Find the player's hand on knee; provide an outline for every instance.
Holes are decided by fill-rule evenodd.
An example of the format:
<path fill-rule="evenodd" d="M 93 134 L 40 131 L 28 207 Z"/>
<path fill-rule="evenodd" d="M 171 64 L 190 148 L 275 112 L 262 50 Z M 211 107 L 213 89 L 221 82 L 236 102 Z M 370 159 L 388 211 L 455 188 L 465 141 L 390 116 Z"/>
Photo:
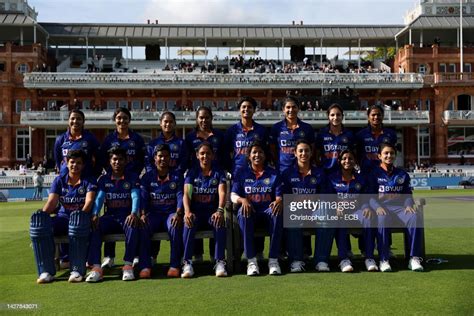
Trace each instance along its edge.
<path fill-rule="evenodd" d="M 142 214 L 140 218 L 140 225 L 143 227 L 147 227 L 149 224 L 149 220 L 147 215 L 146 214 Z"/>
<path fill-rule="evenodd" d="M 416 206 L 414 205 L 412 206 L 407 206 L 405 209 L 405 213 L 412 213 L 412 214 L 416 213 Z"/>
<path fill-rule="evenodd" d="M 184 219 L 185 224 L 188 228 L 192 228 L 195 217 L 194 213 L 190 212 L 185 212 Z"/>
<path fill-rule="evenodd" d="M 365 208 L 364 210 L 363 208 L 362 214 L 364 218 L 370 219 L 372 216 L 373 215 L 371 210 L 369 208 Z"/>
<path fill-rule="evenodd" d="M 383 216 L 387 214 L 386 210 L 382 207 L 378 207 L 376 210 L 376 214 L 379 216 Z"/>
<path fill-rule="evenodd" d="M 211 215 L 211 221 L 214 227 L 219 228 L 223 226 L 224 222 L 224 217 L 222 213 L 223 212 L 217 211 Z"/>
<path fill-rule="evenodd" d="M 125 220 L 125 224 L 128 226 L 133 227 L 137 227 L 139 220 L 137 216 L 138 215 L 131 213 L 133 214 L 128 215 L 126 219 Z"/>
<path fill-rule="evenodd" d="M 183 223 L 183 215 L 181 214 L 175 213 L 173 217 L 171 219 L 171 225 L 174 227 L 181 227 Z"/>
<path fill-rule="evenodd" d="M 93 230 L 97 230 L 99 227 L 99 216 L 97 215 L 93 215 L 91 219 L 91 225 Z"/>
<path fill-rule="evenodd" d="M 275 201 L 271 203 L 270 203 L 269 207 L 271 208 L 273 217 L 274 216 L 277 216 L 281 214 L 283 205 L 281 197 L 277 197 Z"/>
<path fill-rule="evenodd" d="M 241 204 L 241 211 L 243 216 L 247 218 L 250 217 L 251 213 L 253 210 L 253 208 L 249 201 L 245 198 L 242 198 L 240 202 Z"/>

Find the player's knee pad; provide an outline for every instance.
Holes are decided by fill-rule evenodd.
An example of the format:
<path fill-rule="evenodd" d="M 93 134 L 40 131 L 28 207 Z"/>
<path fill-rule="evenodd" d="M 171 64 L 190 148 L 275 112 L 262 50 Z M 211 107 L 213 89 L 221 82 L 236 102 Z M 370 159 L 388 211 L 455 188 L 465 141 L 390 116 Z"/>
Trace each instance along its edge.
<path fill-rule="evenodd" d="M 40 210 L 38 210 L 32 214 L 30 224 L 30 235 L 36 261 L 38 275 L 44 272 L 47 272 L 54 276 L 56 271 L 54 261 L 55 248 L 53 234 L 53 229 L 52 220 L 49 214 Z"/>
<path fill-rule="evenodd" d="M 91 221 L 90 214 L 86 213 L 82 211 L 75 211 L 70 214 L 69 227 L 69 241 L 70 245 L 69 249 L 70 263 L 71 271 L 77 271 L 83 276 L 85 275 L 86 267 L 86 260 L 88 252 L 89 240 L 90 233 L 91 227 Z"/>

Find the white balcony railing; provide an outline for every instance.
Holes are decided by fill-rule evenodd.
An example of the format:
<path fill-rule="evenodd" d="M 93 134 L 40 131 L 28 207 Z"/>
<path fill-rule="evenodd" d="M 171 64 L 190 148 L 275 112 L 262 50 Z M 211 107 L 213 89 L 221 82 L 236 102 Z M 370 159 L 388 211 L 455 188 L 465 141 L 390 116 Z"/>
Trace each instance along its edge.
<path fill-rule="evenodd" d="M 468 110 L 470 111 L 444 111 L 443 114 L 443 120 L 446 124 L 450 124 L 448 123 L 455 124 L 457 123 L 461 124 L 465 124 L 467 120 L 470 124 L 474 123 L 474 111 Z"/>
<path fill-rule="evenodd" d="M 251 89 L 274 88 L 335 88 L 348 86 L 352 88 L 360 87 L 381 89 L 408 88 L 417 89 L 423 87 L 423 75 L 412 73 L 401 74 L 385 73 L 363 73 L 359 74 L 351 73 L 317 73 L 313 72 L 265 74 L 250 73 L 246 74 L 182 73 L 170 73 L 162 72 L 154 74 L 126 73 L 25 73 L 24 86 L 28 88 L 53 88 L 76 89 L 168 89 L 176 88 L 195 89 L 209 88 L 218 89 L 240 88 Z"/>
<path fill-rule="evenodd" d="M 42 111 L 40 112 L 21 112 L 21 124 L 37 127 L 47 128 L 66 127 L 68 119 L 68 111 Z M 414 126 L 418 125 L 429 124 L 429 111 L 386 111 L 385 116 L 384 123 L 388 125 L 405 126 Z M 99 112 L 93 111 L 84 111 L 86 118 L 86 128 L 114 128 L 115 124 L 112 120 L 113 111 L 107 111 Z M 159 124 L 159 119 L 162 112 L 156 111 L 147 112 L 143 111 L 133 111 L 131 126 L 135 128 L 156 128 Z M 228 127 L 237 122 L 240 118 L 240 113 L 237 111 L 215 111 L 213 114 L 213 125 L 217 127 Z M 313 126 L 318 127 L 324 126 L 328 123 L 327 114 L 323 111 L 308 111 L 299 113 L 299 117 Z M 263 125 L 270 126 L 283 119 L 283 113 L 279 111 L 258 111 L 254 116 L 255 120 Z M 365 111 L 346 111 L 343 123 L 349 126 L 363 126 L 367 124 L 367 117 Z M 177 123 L 178 127 L 193 127 L 196 123 L 195 112 L 175 112 Z"/>

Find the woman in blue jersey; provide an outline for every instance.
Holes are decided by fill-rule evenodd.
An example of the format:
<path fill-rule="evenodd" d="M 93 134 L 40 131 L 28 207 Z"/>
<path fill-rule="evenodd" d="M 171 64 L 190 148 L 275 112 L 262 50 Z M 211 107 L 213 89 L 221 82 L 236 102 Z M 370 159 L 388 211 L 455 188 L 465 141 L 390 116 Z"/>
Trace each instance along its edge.
<path fill-rule="evenodd" d="M 390 228 L 400 224 L 407 229 L 408 243 L 410 246 L 410 258 L 408 268 L 414 271 L 423 271 L 423 266 L 421 265 L 422 243 L 422 219 L 417 209 L 412 196 L 412 190 L 410 184 L 410 178 L 407 172 L 394 166 L 394 162 L 396 157 L 396 149 L 394 145 L 389 143 L 383 143 L 379 145 L 379 151 L 378 158 L 380 162 L 379 166 L 374 167 L 369 177 L 369 188 L 374 194 L 378 194 L 378 198 L 370 198 L 370 207 L 376 211 L 378 221 L 377 238 L 378 249 L 380 258 L 380 263 L 379 267 L 382 272 L 388 272 L 392 270 L 389 261 L 389 242 Z"/>
<path fill-rule="evenodd" d="M 362 224 L 365 255 L 365 264 L 368 271 L 377 271 L 377 266 L 374 260 L 374 252 L 375 224 L 372 223 L 375 216 L 369 207 L 367 198 L 368 188 L 368 182 L 365 176 L 356 172 L 355 168 L 356 164 L 355 155 L 351 150 L 346 149 L 339 153 L 338 164 L 340 168 L 328 176 L 329 183 L 337 196 L 337 200 L 356 201 L 357 210 L 339 210 L 338 215 L 342 217 L 346 214 L 350 214 Z M 342 272 L 353 272 L 353 267 L 348 254 L 350 245 L 350 241 L 347 237 L 348 233 L 348 228 L 357 224 L 352 222 L 348 222 L 336 228 L 336 236 L 338 251 L 338 256 L 341 261 L 339 266 Z"/>
<path fill-rule="evenodd" d="M 260 274 L 257 261 L 254 240 L 254 235 L 255 227 L 262 226 L 267 227 L 270 234 L 269 262 L 269 275 L 280 275 L 281 271 L 278 260 L 281 244 L 281 240 L 283 228 L 282 209 L 282 196 L 283 196 L 281 179 L 276 170 L 266 165 L 266 155 L 264 145 L 256 141 L 249 146 L 248 151 L 248 158 L 251 164 L 239 173 L 233 183 L 231 197 L 232 202 L 241 206 L 238 212 L 239 225 L 243 236 L 244 250 L 248 261 L 247 270 L 247 275 L 251 276 Z"/>
<path fill-rule="evenodd" d="M 126 150 L 126 161 L 125 172 L 130 173 L 134 173 L 138 176 L 140 175 L 144 166 L 145 150 L 145 144 L 143 139 L 140 135 L 129 128 L 131 120 L 131 114 L 129 110 L 125 108 L 119 108 L 115 110 L 112 118 L 116 125 L 116 129 L 106 137 L 101 147 L 101 152 L 100 157 L 104 160 L 102 164 L 107 172 L 111 168 L 107 159 L 109 150 L 114 147 L 119 147 Z M 115 242 L 108 242 L 104 244 L 104 259 L 102 263 L 102 267 L 111 267 L 114 265 L 115 251 Z"/>
<path fill-rule="evenodd" d="M 355 146 L 354 142 L 355 140 L 352 132 L 344 127 L 342 123 L 344 115 L 342 107 L 338 104 L 334 103 L 327 109 L 328 125 L 319 131 L 316 137 L 316 151 L 322 167 L 330 173 L 338 169 L 338 161 L 339 153 L 344 150 L 351 149 Z"/>
<path fill-rule="evenodd" d="M 202 142 L 197 149 L 196 156 L 199 162 L 199 167 L 195 167 L 189 170 L 185 180 L 183 203 L 185 212 L 184 219 L 185 224 L 183 236 L 184 248 L 184 264 L 183 271 L 181 275 L 182 278 L 190 278 L 195 274 L 192 265 L 192 259 L 194 247 L 194 237 L 197 230 L 208 229 L 212 229 L 214 233 L 215 243 L 215 274 L 218 278 L 227 276 L 224 259 L 225 255 L 226 231 L 224 219 L 224 209 L 226 201 L 226 177 L 223 171 L 211 164 L 214 157 L 212 146 L 207 142 Z"/>
<path fill-rule="evenodd" d="M 69 249 L 70 268 L 71 272 L 68 282 L 81 282 L 85 274 L 87 252 L 89 240 L 91 221 L 90 213 L 92 209 L 97 189 L 95 180 L 83 175 L 86 159 L 85 153 L 80 150 L 69 150 L 66 157 L 66 163 L 67 173 L 56 177 L 52 184 L 48 199 L 42 210 L 33 214 L 30 226 L 30 231 L 37 264 L 39 277 L 36 283 L 48 283 L 53 281 L 55 273 L 53 235 L 58 236 L 69 235 L 70 240 Z M 59 204 L 59 210 L 56 216 L 51 218 L 49 214 L 55 213 Z M 68 256 L 62 250 L 63 260 Z"/>
<path fill-rule="evenodd" d="M 295 165 L 286 169 L 282 177 L 284 185 L 284 194 L 293 194 L 295 197 L 307 194 L 315 194 L 322 193 L 322 187 L 325 181 L 325 175 L 323 170 L 314 166 L 311 164 L 312 152 L 311 144 L 307 140 L 301 139 L 296 142 L 295 155 L 297 160 Z M 291 272 L 300 272 L 304 271 L 303 250 L 303 232 L 301 228 L 287 228 L 287 246 Z M 315 241 L 320 244 L 316 248 L 318 255 L 321 251 L 328 252 L 321 245 L 322 237 Z M 326 231 L 320 231 L 318 235 L 322 235 Z M 323 261 L 327 261 L 325 258 Z"/>
<path fill-rule="evenodd" d="M 149 172 L 152 168 L 156 168 L 154 161 L 153 154 L 156 147 L 161 144 L 168 144 L 171 152 L 170 168 L 175 171 L 184 174 L 188 167 L 189 152 L 184 140 L 176 135 L 176 118 L 173 112 L 166 111 L 161 114 L 160 123 L 161 132 L 158 137 L 150 142 L 147 147 L 146 164 L 146 171 Z"/>
<path fill-rule="evenodd" d="M 379 105 L 372 105 L 367 110 L 368 126 L 356 133 L 357 152 L 360 164 L 360 167 L 363 172 L 370 171 L 371 168 L 378 165 L 379 161 L 378 156 L 379 145 L 382 143 L 388 143 L 395 145 L 397 141 L 397 136 L 394 130 L 383 126 L 384 112 L 383 108 Z"/>
<path fill-rule="evenodd" d="M 182 239 L 183 207 L 182 203 L 183 197 L 183 183 L 182 174 L 171 170 L 169 166 L 170 164 L 170 147 L 166 144 L 160 144 L 155 149 L 154 157 L 156 168 L 145 174 L 141 180 L 141 200 L 140 205 L 141 211 L 141 215 L 140 219 L 142 224 L 140 231 L 140 256 L 139 260 L 140 278 L 150 278 L 152 265 L 151 256 L 151 238 L 154 232 L 168 232 L 170 240 L 170 267 L 167 273 L 168 277 L 179 277 L 180 259 L 181 255 Z"/>
<path fill-rule="evenodd" d="M 126 171 L 127 159 L 127 150 L 119 147 L 114 147 L 108 151 L 110 170 L 98 179 L 98 192 L 95 201 L 92 213 L 93 214 L 92 221 L 95 228 L 92 232 L 89 253 L 88 263 L 93 266 L 92 270 L 86 279 L 86 282 L 97 282 L 102 280 L 103 272 L 100 263 L 102 236 L 109 234 L 125 234 L 125 246 L 124 265 L 122 269 L 123 275 L 122 279 L 126 281 L 134 279 L 132 264 L 138 245 L 138 219 L 140 192 L 140 182 L 137 174 L 130 171 Z M 104 215 L 99 218 L 100 212 L 105 203 L 105 208 Z"/>
<path fill-rule="evenodd" d="M 66 158 L 69 150 L 82 150 L 86 155 L 84 163 L 85 164 L 84 173 L 91 176 L 98 176 L 101 172 L 101 165 L 97 155 L 99 151 L 100 145 L 95 136 L 89 131 L 84 129 L 85 116 L 83 112 L 79 110 L 73 110 L 69 113 L 68 122 L 68 130 L 56 138 L 54 149 L 54 157 L 57 169 L 60 174 L 63 175 L 67 174 L 67 163 Z"/>

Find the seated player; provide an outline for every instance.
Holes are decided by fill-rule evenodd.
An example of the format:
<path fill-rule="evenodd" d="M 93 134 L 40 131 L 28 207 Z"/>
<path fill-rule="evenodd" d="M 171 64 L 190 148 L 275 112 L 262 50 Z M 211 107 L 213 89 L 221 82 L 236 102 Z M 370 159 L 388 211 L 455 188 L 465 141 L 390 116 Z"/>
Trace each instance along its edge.
<path fill-rule="evenodd" d="M 282 184 L 279 176 L 276 170 L 266 165 L 266 155 L 262 144 L 256 141 L 249 146 L 248 153 L 248 158 L 250 162 L 250 166 L 242 170 L 233 183 L 231 197 L 232 203 L 241 204 L 238 214 L 239 225 L 243 236 L 245 254 L 248 260 L 247 273 L 248 276 L 259 275 L 259 267 L 257 261 L 254 240 L 255 227 L 265 226 L 270 233 L 269 270 L 269 275 L 280 275 L 281 271 L 278 260 L 281 244 L 281 240 L 283 228 L 282 209 Z"/>
<path fill-rule="evenodd" d="M 172 172 L 169 167 L 170 163 L 170 147 L 166 144 L 160 144 L 155 147 L 154 159 L 156 168 L 146 173 L 141 180 L 141 200 L 140 205 L 141 211 L 140 248 L 139 262 L 140 274 L 140 278 L 150 278 L 152 265 L 151 256 L 151 238 L 153 233 L 167 231 L 170 239 L 170 267 L 167 273 L 168 277 L 179 277 L 180 260 L 182 248 L 182 234 L 183 212 L 182 202 L 183 198 L 183 182 L 181 173 Z"/>
<path fill-rule="evenodd" d="M 196 231 L 212 229 L 214 233 L 215 245 L 214 258 L 216 262 L 215 269 L 215 273 L 217 277 L 223 277 L 227 276 L 224 259 L 225 255 L 226 233 L 226 229 L 224 219 L 224 209 L 226 201 L 226 178 L 224 172 L 211 164 L 214 154 L 211 144 L 207 142 L 202 142 L 197 149 L 196 155 L 199 162 L 199 167 L 195 167 L 189 171 L 186 177 L 185 182 L 183 201 L 185 211 L 184 222 L 185 222 L 183 239 L 184 243 L 184 265 L 181 277 L 186 278 L 190 278 L 195 274 L 192 265 L 192 259 L 194 247 L 194 238 Z"/>
<path fill-rule="evenodd" d="M 108 234 L 118 234 L 125 233 L 125 250 L 123 272 L 122 280 L 126 281 L 134 279 L 132 264 L 138 244 L 139 233 L 138 228 L 138 217 L 140 193 L 140 185 L 138 177 L 135 173 L 125 171 L 127 159 L 127 152 L 125 148 L 116 147 L 110 149 L 108 153 L 109 157 L 110 170 L 105 175 L 101 176 L 98 182 L 98 193 L 94 204 L 92 221 L 94 226 L 91 235 L 88 263 L 93 266 L 92 270 L 86 279 L 87 282 L 97 282 L 101 280 L 103 274 L 100 262 L 102 240 L 102 236 Z M 104 215 L 99 218 L 99 214 L 105 202 L 105 210 Z"/>
<path fill-rule="evenodd" d="M 82 281 L 86 271 L 86 260 L 89 243 L 91 220 L 90 214 L 94 201 L 97 189 L 95 180 L 83 176 L 82 172 L 86 161 L 86 154 L 80 150 L 69 150 L 66 159 L 67 173 L 56 177 L 52 184 L 48 200 L 43 208 L 32 215 L 30 225 L 30 231 L 38 273 L 37 283 L 48 283 L 53 281 L 56 272 L 54 260 L 55 249 L 53 236 L 69 235 L 69 245 L 70 273 L 69 282 L 73 283 Z M 49 217 L 57 209 L 58 203 L 60 207 L 57 216 Z"/>

